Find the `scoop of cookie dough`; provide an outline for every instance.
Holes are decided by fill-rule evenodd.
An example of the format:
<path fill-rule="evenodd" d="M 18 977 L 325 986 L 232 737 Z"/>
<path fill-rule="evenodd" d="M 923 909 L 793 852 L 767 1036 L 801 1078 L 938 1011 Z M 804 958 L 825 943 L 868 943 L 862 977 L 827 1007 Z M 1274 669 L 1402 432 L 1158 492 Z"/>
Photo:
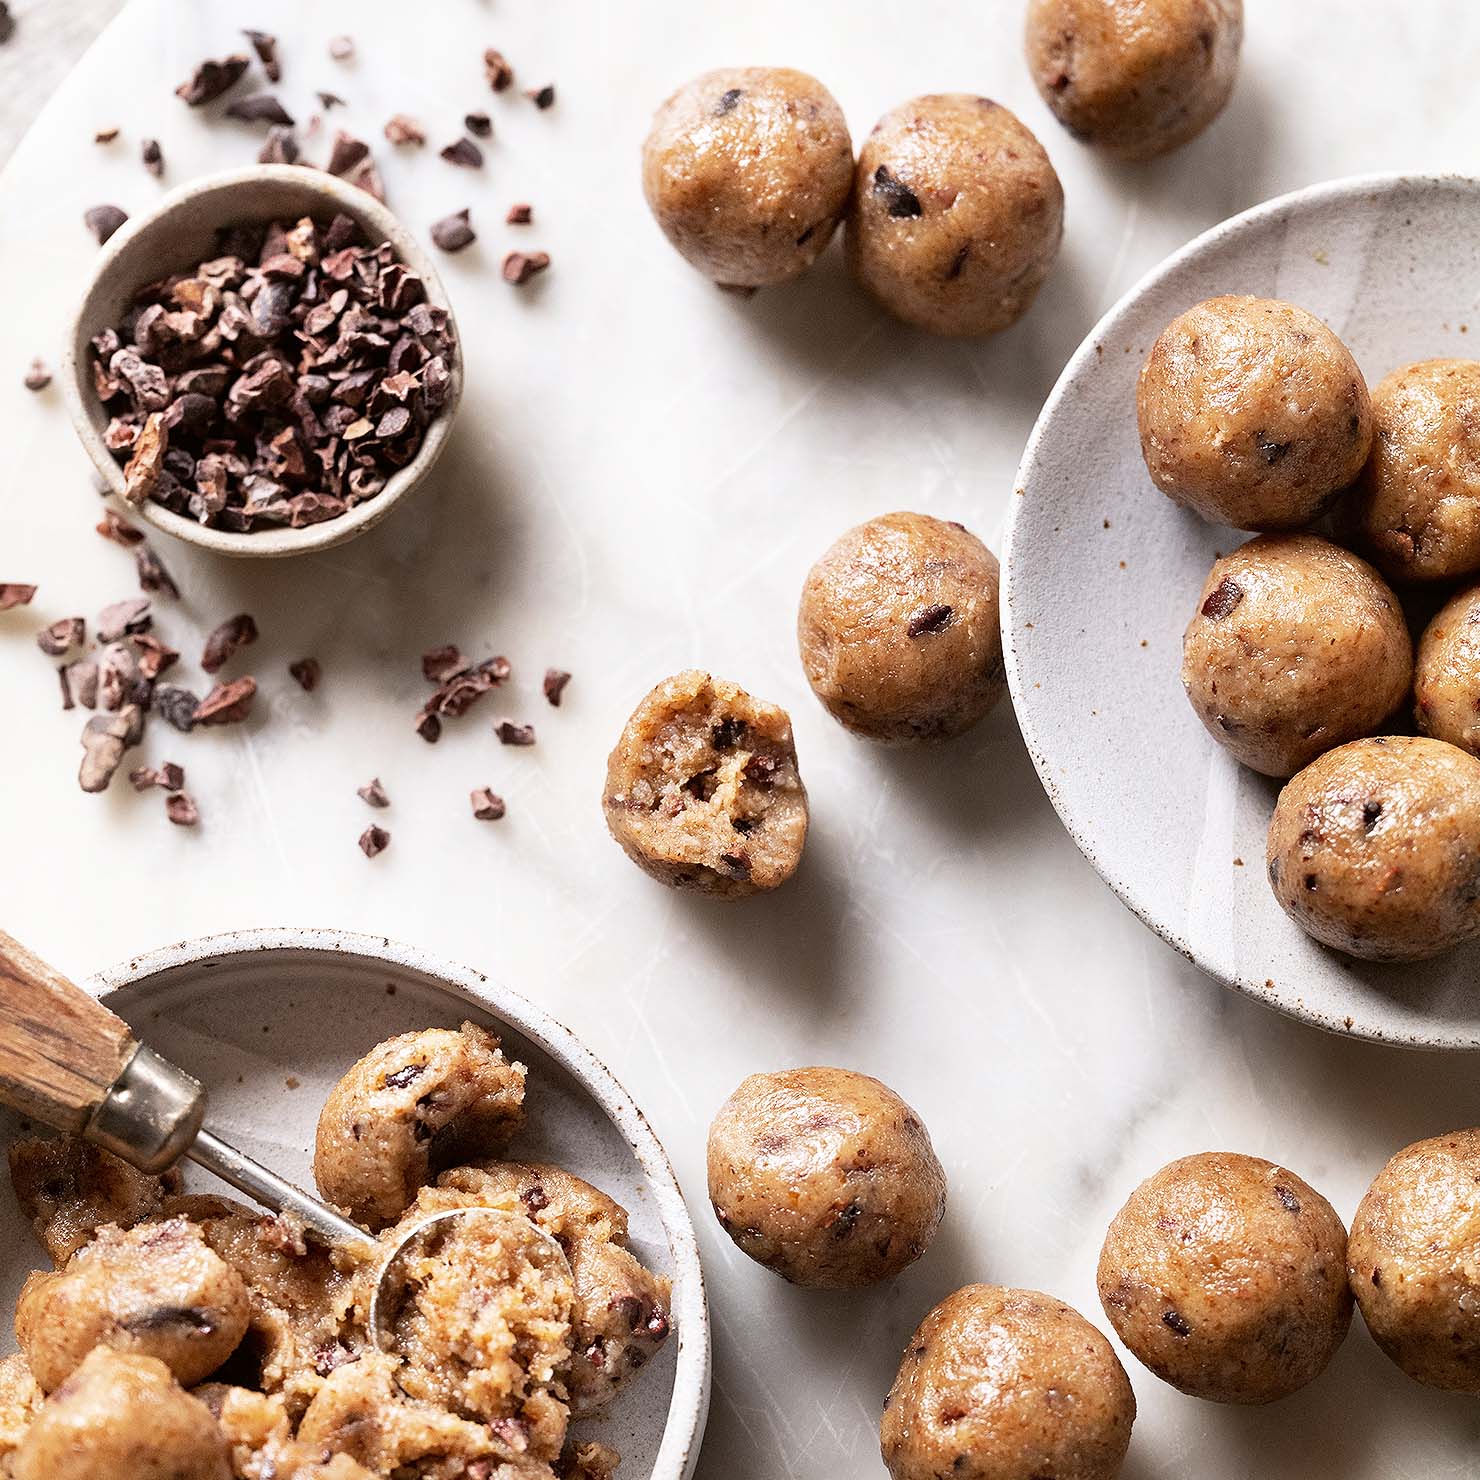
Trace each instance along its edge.
<path fill-rule="evenodd" d="M 1372 406 L 1361 372 L 1349 351 L 1331 330 L 1306 310 L 1274 299 L 1225 295 L 1196 305 L 1175 318 L 1157 339 L 1138 379 L 1137 406 L 1142 453 L 1152 480 L 1165 494 L 1212 522 L 1255 531 L 1291 530 L 1311 523 L 1360 474 L 1372 443 Z"/>
<path fill-rule="evenodd" d="M 1418 1381 L 1445 1390 L 1480 1396 L 1480 1128 L 1469 1128 L 1418 1142 L 1397 1153 L 1376 1177 L 1356 1210 L 1348 1246 L 1348 1268 L 1353 1292 L 1372 1336 L 1399 1368 Z"/>
<path fill-rule="evenodd" d="M 1289 777 L 1327 749 L 1374 731 L 1405 702 L 1412 672 L 1412 646 L 1400 604 L 1380 576 L 1364 561 L 1314 534 L 1260 536 L 1214 563 L 1183 641 L 1182 685 L 1207 731 L 1240 762 L 1268 776 Z"/>
<path fill-rule="evenodd" d="M 1140 162 L 1175 150 L 1203 131 L 1223 109 L 1235 83 L 1243 32 L 1243 0 L 1029 0 L 1025 48 L 1037 90 L 1060 123 L 1076 138 L 1118 158 Z"/>
<path fill-rule="evenodd" d="M 860 151 L 846 231 L 847 261 L 860 284 L 891 313 L 910 324 L 942 335 L 985 335 L 1005 329 L 1027 312 L 1058 253 L 1063 227 L 1063 189 L 1048 157 L 1035 136 L 1006 107 L 967 93 L 918 97 L 889 112 L 877 123 Z"/>
<path fill-rule="evenodd" d="M 1346 1231 L 1329 1203 L 1292 1172 L 1256 1157 L 1227 1153 L 1206 1153 L 1175 1160 L 1140 1185 L 1111 1222 L 1099 1259 L 1098 1286 L 1104 1310 L 1127 1348 L 1157 1376 L 1192 1396 L 1228 1403 L 1261 1404 L 1287 1395 L 1319 1376 L 1348 1333 L 1352 1304 L 1345 1271 Z"/>
<path fill-rule="evenodd" d="M 1355 741 L 1323 754 L 1282 789 L 1270 824 L 1267 846 L 1267 873 L 1277 899 L 1290 917 L 1313 938 L 1350 955 L 1378 961 L 1415 961 L 1438 955 L 1480 933 L 1480 760 L 1449 744 L 1422 737 L 1387 736 Z"/>
<path fill-rule="evenodd" d="M 811 569 L 803 589 L 798 617 L 798 639 L 803 665 L 812 688 L 835 719 L 857 734 L 892 743 L 949 738 L 969 729 L 997 703 L 1005 689 L 998 607 L 999 567 L 990 550 L 960 524 L 902 511 L 876 518 L 843 534 Z"/>
<path fill-rule="evenodd" d="M 846 206 L 852 179 L 853 155 L 849 131 L 839 105 L 816 79 L 793 69 L 754 67 L 711 70 L 678 90 L 658 110 L 643 150 L 643 187 L 650 209 L 667 238 L 690 264 L 717 283 L 729 287 L 757 288 L 790 280 L 809 268 L 830 240 Z"/>
<path fill-rule="evenodd" d="M 1114 1480 L 1129 1445 L 1137 1405 L 1128 1378 L 1107 1339 L 1067 1304 L 1035 1291 L 973 1284 L 950 1295 L 929 1313 L 910 1341 L 886 1403 L 880 1431 L 883 1458 L 894 1480 L 1030 1480 L 1043 1475 L 1062 1480 Z"/>
<path fill-rule="evenodd" d="M 790 879 L 800 861 L 808 826 L 807 797 L 798 772 L 789 716 L 780 707 L 752 697 L 735 684 L 689 669 L 657 685 L 637 706 L 609 757 L 603 806 L 609 831 L 631 859 L 649 875 L 671 886 L 722 898 L 737 898 L 772 889 Z"/>
<path fill-rule="evenodd" d="M 944 1214 L 947 1182 L 922 1120 L 901 1098 L 875 1078 L 847 1070 L 813 1067 L 749 1076 L 725 1102 L 709 1129 L 707 1156 L 709 1196 L 719 1222 L 741 1251 L 794 1284 L 819 1288 L 850 1288 L 872 1285 L 895 1276 L 928 1248 Z"/>
<path fill-rule="evenodd" d="M 1432 619 L 1420 638 L 1414 673 L 1415 717 L 1418 728 L 1429 737 L 1447 742 L 1480 756 L 1480 586 L 1473 586 L 1454 595 Z"/>

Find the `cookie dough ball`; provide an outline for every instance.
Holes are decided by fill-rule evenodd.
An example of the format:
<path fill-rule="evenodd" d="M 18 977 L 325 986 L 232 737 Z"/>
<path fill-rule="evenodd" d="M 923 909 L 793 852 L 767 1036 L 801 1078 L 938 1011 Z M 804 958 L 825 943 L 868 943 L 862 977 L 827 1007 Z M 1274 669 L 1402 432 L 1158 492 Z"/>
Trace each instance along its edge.
<path fill-rule="evenodd" d="M 1353 356 L 1330 329 L 1306 310 L 1277 300 L 1225 295 L 1200 303 L 1173 320 L 1157 339 L 1137 381 L 1137 409 L 1143 457 L 1153 482 L 1167 495 L 1212 522 L 1255 531 L 1291 530 L 1311 523 L 1359 476 L 1372 444 L 1372 407 L 1364 380 Z"/>
<path fill-rule="evenodd" d="M 1480 1129 L 1472 1128 L 1414 1143 L 1395 1155 L 1377 1176 L 1357 1209 L 1348 1246 L 1348 1268 L 1353 1291 L 1370 1332 L 1381 1348 L 1410 1377 L 1440 1389 L 1480 1396 Z"/>
<path fill-rule="evenodd" d="M 1480 571 L 1480 361 L 1441 359 L 1411 364 L 1389 373 L 1372 394 L 1375 434 L 1371 458 L 1345 511 L 1347 527 L 1392 579 L 1417 582 L 1456 579 Z"/>
<path fill-rule="evenodd" d="M 1414 674 L 1415 716 L 1418 728 L 1426 735 L 1452 744 L 1480 756 L 1480 586 L 1474 586 L 1453 596 L 1429 623 L 1420 640 Z"/>
<path fill-rule="evenodd" d="M 709 1196 L 719 1222 L 741 1251 L 794 1284 L 819 1288 L 854 1288 L 876 1284 L 897 1275 L 929 1247 L 945 1211 L 946 1179 L 922 1120 L 901 1098 L 876 1079 L 848 1070 L 813 1067 L 749 1076 L 726 1101 L 709 1129 L 707 1156 Z"/>
<path fill-rule="evenodd" d="M 1288 915 L 1313 938 L 1352 956 L 1379 961 L 1416 961 L 1436 956 L 1480 933 L 1480 760 L 1446 743 L 1422 737 L 1389 736 L 1356 741 L 1325 753 L 1283 788 L 1270 823 L 1266 865 L 1273 892 Z"/>
<path fill-rule="evenodd" d="M 151 1480 L 232 1480 L 226 1437 L 205 1405 L 184 1391 L 163 1363 L 151 1357 L 97 1348 L 87 1357 L 68 1382 L 42 1406 L 10 1460 L 12 1480 Z"/>
<path fill-rule="evenodd" d="M 610 833 L 642 871 L 668 885 L 721 898 L 738 898 L 774 889 L 791 877 L 799 865 L 808 827 L 807 796 L 798 772 L 789 716 L 780 707 L 752 697 L 734 684 L 697 670 L 686 670 L 658 684 L 637 706 L 609 757 L 603 806 Z"/>
<path fill-rule="evenodd" d="M 913 513 L 893 513 L 867 522 L 843 534 L 811 569 L 803 589 L 798 618 L 798 640 L 803 665 L 812 688 L 835 719 L 857 734 L 890 743 L 948 738 L 968 730 L 998 702 L 1005 688 L 998 610 L 999 566 L 991 552 L 960 524 Z"/>
<path fill-rule="evenodd" d="M 1055 117 L 1076 138 L 1122 160 L 1143 161 L 1175 150 L 1202 132 L 1224 108 L 1234 86 L 1243 34 L 1243 0 L 1029 0 L 1025 49 L 1036 87 Z"/>
<path fill-rule="evenodd" d="M 1313 1380 L 1326 1366 L 1348 1332 L 1352 1303 L 1345 1269 L 1346 1231 L 1329 1203 L 1292 1172 L 1253 1156 L 1206 1152 L 1172 1162 L 1140 1185 L 1110 1224 L 1098 1264 L 1098 1287 L 1104 1310 L 1127 1348 L 1160 1378 L 1192 1396 L 1228 1403 L 1261 1404 L 1286 1396 Z"/>
<path fill-rule="evenodd" d="M 790 281 L 808 268 L 826 246 L 843 215 L 852 182 L 852 143 L 842 111 L 829 92 L 815 79 L 791 68 L 725 68 L 704 74 L 677 91 L 658 110 L 643 149 L 643 188 L 649 207 L 668 240 L 691 265 L 722 286 L 754 288 Z"/>
<path fill-rule="evenodd" d="M 1049 158 L 1036 138 L 1006 107 L 968 93 L 918 97 L 886 114 L 869 134 L 860 154 L 846 232 L 847 260 L 857 280 L 885 308 L 903 321 L 937 334 L 963 336 L 993 334 L 1015 323 L 1031 305 L 1058 252 L 1063 228 L 1063 190 Z"/>
<path fill-rule="evenodd" d="M 930 1312 L 911 1340 L 886 1403 L 880 1431 L 882 1455 L 893 1480 L 1030 1480 L 1051 1475 L 1057 1480 L 1114 1480 L 1127 1451 L 1137 1407 L 1128 1378 L 1107 1339 L 1067 1304 L 1035 1291 L 974 1284 L 949 1296 Z"/>
<path fill-rule="evenodd" d="M 23 1355 L 16 1353 L 0 1360 L 0 1475 L 8 1474 L 7 1464 L 43 1403 L 44 1397 Z"/>
<path fill-rule="evenodd" d="M 1392 591 L 1366 562 L 1314 534 L 1260 536 L 1214 563 L 1184 638 L 1182 680 L 1189 699 L 1208 732 L 1240 762 L 1266 775 L 1288 778 L 1326 750 L 1374 731 L 1406 701 L 1412 672 L 1412 646 L 1402 611 Z"/>

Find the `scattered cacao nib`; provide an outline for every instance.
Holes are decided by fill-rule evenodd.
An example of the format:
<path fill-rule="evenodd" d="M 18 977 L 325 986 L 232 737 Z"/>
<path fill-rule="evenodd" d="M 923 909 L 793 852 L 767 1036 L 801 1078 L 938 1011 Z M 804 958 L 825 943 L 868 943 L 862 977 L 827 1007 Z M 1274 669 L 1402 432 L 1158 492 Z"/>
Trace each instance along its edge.
<path fill-rule="evenodd" d="M 336 107 L 347 106 L 346 100 L 336 92 L 320 90 L 315 94 L 326 113 Z"/>
<path fill-rule="evenodd" d="M 384 851 L 390 844 L 391 839 L 389 831 L 375 825 L 371 825 L 365 829 L 358 839 L 358 846 L 367 858 L 374 858 Z"/>
<path fill-rule="evenodd" d="M 101 204 L 89 208 L 84 214 L 84 222 L 93 233 L 100 245 L 106 243 L 111 237 L 128 219 L 128 215 L 120 207 L 110 204 Z"/>
<path fill-rule="evenodd" d="M 100 644 L 116 643 L 128 635 L 147 632 L 152 624 L 150 611 L 151 603 L 147 597 L 135 597 L 112 603 L 99 614 L 96 623 L 96 636 Z"/>
<path fill-rule="evenodd" d="M 420 146 L 426 143 L 426 135 L 424 129 L 414 118 L 404 114 L 395 114 L 384 126 L 385 138 L 394 145 L 407 145 Z"/>
<path fill-rule="evenodd" d="M 483 60 L 485 75 L 493 92 L 501 92 L 511 85 L 514 79 L 514 70 L 502 53 L 490 47 L 483 52 Z"/>
<path fill-rule="evenodd" d="M 308 657 L 293 661 L 288 666 L 289 673 L 304 691 L 311 693 L 317 688 L 321 677 L 321 666 L 317 659 Z"/>
<path fill-rule="evenodd" d="M 141 141 L 141 161 L 146 171 L 156 178 L 162 177 L 164 170 L 164 156 L 158 140 L 151 138 L 146 138 Z"/>
<path fill-rule="evenodd" d="M 0 583 L 0 611 L 9 610 L 22 605 L 28 605 L 33 599 L 38 589 L 36 585 L 16 583 Z"/>
<path fill-rule="evenodd" d="M 357 795 L 368 805 L 375 808 L 387 808 L 390 804 L 390 800 L 379 777 L 375 777 L 370 781 L 357 789 Z"/>
<path fill-rule="evenodd" d="M 467 672 L 472 666 L 470 662 L 455 645 L 446 645 L 427 650 L 422 657 L 422 672 L 427 681 L 437 684 L 443 684 L 456 675 Z"/>
<path fill-rule="evenodd" d="M 136 791 L 141 792 L 154 788 L 159 788 L 171 793 L 182 791 L 185 784 L 185 772 L 183 766 L 170 762 L 165 762 L 157 767 L 137 767 L 129 773 L 129 780 Z"/>
<path fill-rule="evenodd" d="M 721 95 L 714 110 L 716 116 L 722 116 L 732 111 L 738 104 L 743 95 L 743 90 L 739 88 L 729 88 Z"/>
<path fill-rule="evenodd" d="M 52 382 L 52 374 L 43 361 L 39 358 L 33 358 L 23 381 L 25 388 L 34 392 L 38 392 L 46 388 Z"/>
<path fill-rule="evenodd" d="M 483 821 L 501 820 L 506 814 L 505 801 L 488 787 L 474 789 L 470 794 L 470 802 L 474 818 Z"/>
<path fill-rule="evenodd" d="M 141 589 L 152 594 L 163 594 L 175 599 L 179 598 L 180 590 L 155 550 L 147 542 L 141 542 L 134 547 L 136 570 Z"/>
<path fill-rule="evenodd" d="M 873 179 L 873 191 L 885 201 L 889 216 L 903 219 L 916 218 L 922 215 L 922 206 L 917 196 L 902 182 L 895 177 L 885 165 L 879 165 Z"/>
<path fill-rule="evenodd" d="M 517 203 L 510 206 L 506 218 L 506 224 L 513 225 L 526 225 L 532 223 L 532 207 L 526 203 Z"/>
<path fill-rule="evenodd" d="M 139 670 L 143 677 L 151 682 L 171 667 L 179 658 L 179 653 L 165 644 L 152 634 L 137 634 L 131 640 Z"/>
<path fill-rule="evenodd" d="M 107 127 L 97 130 L 94 135 L 94 143 L 101 145 L 106 145 L 116 140 L 120 132 L 119 127 Z"/>
<path fill-rule="evenodd" d="M 470 211 L 466 208 L 436 221 L 430 229 L 431 238 L 437 247 L 450 253 L 459 251 L 476 241 L 476 234 L 470 223 Z"/>
<path fill-rule="evenodd" d="M 341 130 L 336 133 L 326 170 L 366 191 L 380 201 L 385 199 L 383 184 L 367 144 Z"/>
<path fill-rule="evenodd" d="M 492 121 L 487 113 L 473 112 L 465 115 L 464 124 L 468 133 L 478 138 L 489 138 L 492 133 Z"/>
<path fill-rule="evenodd" d="M 199 106 L 218 98 L 235 85 L 248 68 L 249 60 L 245 55 L 233 54 L 219 60 L 208 59 L 201 62 L 187 81 L 176 88 L 176 94 L 192 107 Z"/>
<path fill-rule="evenodd" d="M 517 286 L 521 286 L 549 267 L 551 259 L 546 252 L 525 253 L 518 251 L 512 251 L 505 256 L 502 266 L 502 275 L 505 281 Z"/>
<path fill-rule="evenodd" d="M 535 733 L 533 725 L 519 725 L 504 719 L 495 726 L 495 733 L 502 744 L 514 746 L 531 746 L 535 744 Z"/>
<path fill-rule="evenodd" d="M 1244 590 L 1231 578 L 1223 577 L 1201 606 L 1202 614 L 1209 619 L 1216 621 L 1227 617 L 1243 600 Z"/>
<path fill-rule="evenodd" d="M 429 743 L 435 743 L 441 738 L 441 723 L 439 717 L 425 708 L 416 715 L 414 725 L 417 734 Z"/>
<path fill-rule="evenodd" d="M 123 547 L 132 547 L 144 541 L 145 535 L 111 509 L 105 509 L 102 517 L 96 527 L 97 532 L 105 538 Z"/>
<path fill-rule="evenodd" d="M 167 685 L 156 685 L 152 697 L 152 712 L 158 715 L 175 729 L 183 733 L 189 733 L 195 724 L 200 701 L 194 693 L 182 687 Z"/>
<path fill-rule="evenodd" d="M 573 675 L 567 672 L 549 667 L 545 673 L 542 686 L 544 696 L 549 704 L 556 708 L 560 706 L 564 690 Z"/>
<path fill-rule="evenodd" d="M 283 127 L 291 127 L 296 121 L 282 105 L 275 95 L 267 93 L 259 93 L 235 100 L 225 108 L 225 116 L 244 122 L 262 122 Z"/>
<path fill-rule="evenodd" d="M 1277 1184 L 1274 1188 L 1274 1192 L 1277 1199 L 1286 1210 L 1297 1215 L 1301 1212 L 1301 1204 L 1298 1198 L 1290 1188 Z"/>
<path fill-rule="evenodd" d="M 337 61 L 347 61 L 353 58 L 355 54 L 355 44 L 353 38 L 348 35 L 339 35 L 332 38 L 328 45 L 328 51 L 331 58 Z"/>
<path fill-rule="evenodd" d="M 272 34 L 257 30 L 246 29 L 243 33 L 249 41 L 258 58 L 269 81 L 276 83 L 281 79 L 281 66 L 277 54 L 277 38 Z"/>
<path fill-rule="evenodd" d="M 1179 1337 L 1185 1338 L 1191 1334 L 1191 1326 L 1181 1313 L 1173 1309 L 1165 1312 L 1161 1318 L 1163 1324 Z"/>
<path fill-rule="evenodd" d="M 266 164 L 293 164 L 297 162 L 300 152 L 297 139 L 289 127 L 275 126 L 269 129 L 266 139 L 258 156 L 258 162 Z"/>
<path fill-rule="evenodd" d="M 86 722 L 81 738 L 84 754 L 79 771 L 79 785 L 84 792 L 97 793 L 106 789 L 122 761 L 125 752 L 137 744 L 143 735 L 144 719 L 142 708 L 134 704 L 126 704 L 115 712 L 95 715 Z"/>
<path fill-rule="evenodd" d="M 239 613 L 218 625 L 207 637 L 199 665 L 206 673 L 214 675 L 243 647 L 256 642 L 260 633 L 251 614 Z"/>
<path fill-rule="evenodd" d="M 183 792 L 175 792 L 167 796 L 165 803 L 166 816 L 171 823 L 180 826 L 195 826 L 199 820 L 198 808 L 192 798 Z"/>
<path fill-rule="evenodd" d="M 907 624 L 906 631 L 908 638 L 914 639 L 924 635 L 938 633 L 950 625 L 953 617 L 952 609 L 949 605 L 933 604 L 922 609 L 911 616 Z"/>
<path fill-rule="evenodd" d="M 464 136 L 443 148 L 439 151 L 441 157 L 449 162 L 463 167 L 478 168 L 482 166 L 484 157 L 480 148 L 470 139 Z"/>
<path fill-rule="evenodd" d="M 15 19 L 6 0 L 0 0 L 0 45 L 9 42 L 15 33 L 16 25 Z"/>
<path fill-rule="evenodd" d="M 58 620 L 37 633 L 37 644 L 41 651 L 50 656 L 61 656 L 74 647 L 81 645 L 85 639 L 85 620 L 81 617 L 71 617 Z"/>
<path fill-rule="evenodd" d="M 196 707 L 193 718 L 196 725 L 221 725 L 243 721 L 249 716 L 257 686 L 254 678 L 247 676 L 222 684 L 217 684 Z"/>
<path fill-rule="evenodd" d="M 526 95 L 539 109 L 544 110 L 553 106 L 556 100 L 556 94 L 553 84 L 548 84 L 538 88 L 526 90 Z"/>

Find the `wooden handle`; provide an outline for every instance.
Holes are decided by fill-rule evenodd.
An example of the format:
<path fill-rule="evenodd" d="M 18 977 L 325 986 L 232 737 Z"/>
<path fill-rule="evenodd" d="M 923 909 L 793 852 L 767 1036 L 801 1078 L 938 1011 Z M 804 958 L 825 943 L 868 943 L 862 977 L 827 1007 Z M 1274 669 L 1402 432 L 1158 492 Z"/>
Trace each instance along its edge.
<path fill-rule="evenodd" d="M 65 977 L 37 958 L 12 938 L 0 930 L 0 1101 L 55 1128 L 79 1134 L 124 1068 L 136 1046 L 127 1025 Z"/>

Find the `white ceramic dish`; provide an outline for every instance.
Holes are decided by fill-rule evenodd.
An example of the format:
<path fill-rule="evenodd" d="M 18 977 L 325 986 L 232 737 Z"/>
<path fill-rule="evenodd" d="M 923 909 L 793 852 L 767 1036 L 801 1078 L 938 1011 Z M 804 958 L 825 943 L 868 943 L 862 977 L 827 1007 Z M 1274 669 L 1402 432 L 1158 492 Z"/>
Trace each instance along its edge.
<path fill-rule="evenodd" d="M 1480 181 L 1390 174 L 1335 181 L 1267 202 L 1206 232 L 1147 276 L 1101 321 L 1072 358 L 1041 413 L 1021 463 L 1004 546 L 1003 627 L 1009 682 L 1023 734 L 1046 790 L 1080 849 L 1127 905 L 1170 944 L 1215 977 L 1291 1015 L 1340 1033 L 1416 1046 L 1480 1050 L 1480 946 L 1404 967 L 1355 962 L 1312 943 L 1279 909 L 1264 878 L 1265 831 L 1277 784 L 1240 768 L 1207 737 L 1183 694 L 1179 677 L 1181 636 L 1213 558 L 1249 538 L 1180 510 L 1152 486 L 1140 457 L 1134 406 L 1135 377 L 1157 334 L 1180 310 L 1220 292 L 1287 298 L 1319 314 L 1347 341 L 1371 383 L 1404 361 L 1480 350 Z"/>
<path fill-rule="evenodd" d="M 136 958 L 87 982 L 87 988 L 133 1025 L 141 1039 L 207 1083 L 212 1127 L 250 1154 L 306 1186 L 311 1186 L 311 1148 L 318 1111 L 331 1084 L 355 1058 L 389 1034 L 471 1018 L 498 1031 L 507 1053 L 528 1065 L 528 1125 L 513 1149 L 515 1156 L 563 1164 L 617 1198 L 630 1212 L 633 1248 L 646 1263 L 672 1277 L 675 1337 L 603 1417 L 579 1425 L 577 1432 L 618 1448 L 624 1473 L 653 1480 L 686 1480 L 694 1468 L 708 1407 L 710 1357 L 708 1319 L 695 1233 L 666 1155 L 641 1113 L 602 1064 L 566 1029 L 528 1001 L 477 973 L 383 939 L 325 930 L 251 930 L 189 942 Z M 0 1299 L 9 1313 L 26 1273 L 45 1261 L 7 1191 L 0 1193 Z M 18 1129 L 14 1115 L 0 1111 L 0 1137 L 7 1145 Z M 212 1178 L 191 1166 L 186 1184 L 222 1191 Z M 14 1349 L 5 1320 L 5 1349 Z"/>

